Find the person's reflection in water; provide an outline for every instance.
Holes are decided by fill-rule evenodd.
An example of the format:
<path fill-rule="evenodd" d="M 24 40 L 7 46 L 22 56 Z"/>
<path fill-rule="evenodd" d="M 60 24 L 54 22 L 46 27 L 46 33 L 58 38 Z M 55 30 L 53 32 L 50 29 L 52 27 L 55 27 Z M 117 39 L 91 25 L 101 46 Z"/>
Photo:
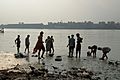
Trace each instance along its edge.
<path fill-rule="evenodd" d="M 28 52 L 26 56 L 28 57 L 26 57 L 26 61 L 30 62 L 30 59 L 29 54 Z"/>
<path fill-rule="evenodd" d="M 38 59 L 38 64 L 40 64 L 40 59 Z"/>

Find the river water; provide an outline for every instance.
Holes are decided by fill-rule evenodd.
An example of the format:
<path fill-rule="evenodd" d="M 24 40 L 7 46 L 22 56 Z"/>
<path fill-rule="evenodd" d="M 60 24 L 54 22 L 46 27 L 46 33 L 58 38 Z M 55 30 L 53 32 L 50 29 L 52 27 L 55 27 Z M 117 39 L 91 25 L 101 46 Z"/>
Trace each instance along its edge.
<path fill-rule="evenodd" d="M 8 68 L 13 67 L 17 64 L 23 65 L 24 69 L 29 69 L 29 65 L 33 65 L 35 67 L 40 68 L 41 66 L 40 62 L 41 63 L 45 62 L 45 67 L 50 70 L 53 71 L 52 65 L 53 66 L 55 66 L 59 68 L 60 70 L 69 69 L 72 67 L 76 67 L 81 68 L 79 67 L 84 67 L 96 73 L 95 77 L 96 76 L 98 76 L 102 79 L 100 80 L 106 80 L 104 79 L 108 78 L 108 80 L 120 80 L 120 64 L 119 66 L 111 65 L 108 64 L 108 61 L 114 61 L 112 62 L 119 61 L 120 61 L 120 30 L 87 30 L 73 29 L 75 30 L 69 29 L 5 29 L 5 33 L 0 33 L 0 69 L 4 69 Z M 44 55 L 45 59 L 42 59 L 38 60 L 37 57 L 30 57 L 33 55 L 32 52 L 35 45 L 37 41 L 37 38 L 40 32 L 40 31 L 44 31 L 44 35 L 43 39 L 44 41 L 47 37 L 48 36 L 52 36 L 54 37 L 54 41 L 55 55 L 52 57 L 46 56 L 46 54 Z M 83 39 L 81 54 L 81 58 L 68 58 L 68 50 L 67 43 L 68 45 L 68 40 L 67 36 L 73 34 L 76 40 L 76 33 L 80 33 L 80 34 Z M 18 34 L 19 35 L 21 36 L 21 45 L 20 52 L 24 53 L 25 43 L 25 36 L 29 34 L 30 36 L 30 53 L 28 57 L 22 59 L 18 59 L 14 58 L 14 54 L 17 52 L 16 49 L 15 40 Z M 108 53 L 108 55 L 109 59 L 107 60 L 102 61 L 98 59 L 102 56 L 102 52 L 101 51 L 97 51 L 97 58 L 90 57 L 86 57 L 86 54 L 88 50 L 88 46 L 92 46 L 90 45 L 96 45 L 99 47 L 110 47 L 111 49 L 110 53 Z M 56 56 L 62 56 L 62 61 L 58 61 L 60 62 L 55 61 Z M 75 53 L 74 51 L 74 55 L 75 57 Z M 44 44 L 45 46 L 45 43 Z M 99 74 L 100 73 L 102 74 Z"/>
<path fill-rule="evenodd" d="M 68 43 L 68 39 L 67 36 L 73 34 L 76 40 L 76 33 L 80 33 L 82 38 L 83 38 L 82 48 L 82 52 L 81 56 L 84 57 L 86 56 L 86 52 L 88 51 L 88 46 L 94 45 L 94 44 L 101 47 L 105 47 L 106 46 L 111 48 L 111 52 L 108 55 L 109 58 L 112 59 L 116 60 L 120 60 L 120 31 L 118 30 L 86 30 L 74 29 L 76 30 L 70 29 L 5 29 L 5 33 L 0 33 L 0 51 L 6 52 L 10 52 L 14 53 L 18 52 L 16 50 L 16 46 L 14 41 L 19 33 L 20 37 L 21 35 L 21 45 L 20 52 L 24 52 L 25 44 L 24 46 L 25 42 L 24 43 L 25 39 L 25 38 L 28 33 L 30 36 L 30 51 L 32 52 L 33 49 L 36 43 L 37 39 L 38 36 L 40 31 L 44 31 L 44 36 L 43 40 L 44 40 L 48 37 L 46 36 L 51 36 L 51 34 L 54 38 L 55 42 L 54 41 L 55 53 L 57 55 L 68 55 L 68 48 L 66 47 Z M 97 54 L 98 57 L 102 57 L 100 56 L 102 55 L 100 51 L 98 51 Z"/>

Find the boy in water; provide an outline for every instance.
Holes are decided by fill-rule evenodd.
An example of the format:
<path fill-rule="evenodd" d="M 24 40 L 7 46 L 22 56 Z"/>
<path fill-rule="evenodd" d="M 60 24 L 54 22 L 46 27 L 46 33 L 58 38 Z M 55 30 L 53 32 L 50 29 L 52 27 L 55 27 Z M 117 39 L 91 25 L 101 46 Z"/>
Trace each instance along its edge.
<path fill-rule="evenodd" d="M 54 41 L 53 36 L 51 36 L 51 48 L 54 54 L 54 47 L 53 43 Z"/>
<path fill-rule="evenodd" d="M 69 53 L 68 57 L 70 57 L 70 46 L 69 46 L 70 42 L 70 36 L 68 36 L 68 43 L 67 47 L 69 47 L 69 52 Z"/>
<path fill-rule="evenodd" d="M 51 39 L 49 35 L 45 41 L 46 45 L 46 53 L 48 53 L 48 50 L 50 54 L 51 52 L 51 42 L 52 44 Z"/>
<path fill-rule="evenodd" d="M 69 41 L 69 46 L 70 50 L 69 53 L 70 57 L 73 57 L 74 47 L 75 49 L 75 42 L 74 35 L 71 35 L 70 42 Z M 71 52 L 72 54 L 70 55 Z"/>
<path fill-rule="evenodd" d="M 76 36 L 77 36 L 77 40 L 76 51 L 76 59 L 79 52 L 79 57 L 80 59 L 81 51 L 81 45 L 83 38 L 81 38 L 79 33 L 77 33 Z"/>
<path fill-rule="evenodd" d="M 26 46 L 24 54 L 25 53 L 26 53 L 27 48 L 28 50 L 28 54 L 29 52 L 29 46 L 30 44 L 29 39 L 30 35 L 26 35 L 28 36 L 25 38 L 25 46 Z"/>
<path fill-rule="evenodd" d="M 15 43 L 17 46 L 17 53 L 19 53 L 20 43 L 21 43 L 20 39 L 20 35 L 17 35 L 19 36 L 15 39 Z"/>

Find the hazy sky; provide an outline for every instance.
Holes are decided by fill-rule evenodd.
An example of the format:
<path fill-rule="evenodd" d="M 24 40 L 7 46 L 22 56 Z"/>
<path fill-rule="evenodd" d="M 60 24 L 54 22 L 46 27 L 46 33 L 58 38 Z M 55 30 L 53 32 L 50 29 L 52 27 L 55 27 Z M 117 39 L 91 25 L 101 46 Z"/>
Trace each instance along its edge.
<path fill-rule="evenodd" d="M 32 23 L 38 22 L 36 23 L 41 22 L 46 23 L 50 21 L 51 22 L 64 21 L 62 22 L 73 21 L 89 21 L 89 20 L 94 22 L 105 21 L 113 21 L 120 22 L 120 0 L 0 0 L 0 23 L 6 24 L 9 23 L 15 23 L 22 22 L 29 23 L 34 22 Z"/>

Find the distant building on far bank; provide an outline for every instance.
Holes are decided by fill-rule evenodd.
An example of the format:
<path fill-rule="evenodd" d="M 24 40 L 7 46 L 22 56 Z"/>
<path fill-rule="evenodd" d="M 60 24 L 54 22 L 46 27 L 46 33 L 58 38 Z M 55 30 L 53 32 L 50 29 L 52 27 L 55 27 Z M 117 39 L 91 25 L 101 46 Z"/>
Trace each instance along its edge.
<path fill-rule="evenodd" d="M 48 24 L 46 25 L 42 24 L 44 23 L 32 24 L 25 24 L 24 22 L 20 22 L 17 24 L 8 24 L 4 25 L 2 24 L 1 23 L 0 28 L 18 28 L 23 29 L 21 28 L 32 29 L 120 29 L 120 23 L 119 22 L 115 23 L 114 21 L 110 21 L 106 22 L 102 21 L 98 23 L 94 23 L 90 21 L 78 22 L 77 22 L 70 21 L 66 23 L 64 22 L 55 22 L 57 23 L 53 22 L 48 22 Z"/>

